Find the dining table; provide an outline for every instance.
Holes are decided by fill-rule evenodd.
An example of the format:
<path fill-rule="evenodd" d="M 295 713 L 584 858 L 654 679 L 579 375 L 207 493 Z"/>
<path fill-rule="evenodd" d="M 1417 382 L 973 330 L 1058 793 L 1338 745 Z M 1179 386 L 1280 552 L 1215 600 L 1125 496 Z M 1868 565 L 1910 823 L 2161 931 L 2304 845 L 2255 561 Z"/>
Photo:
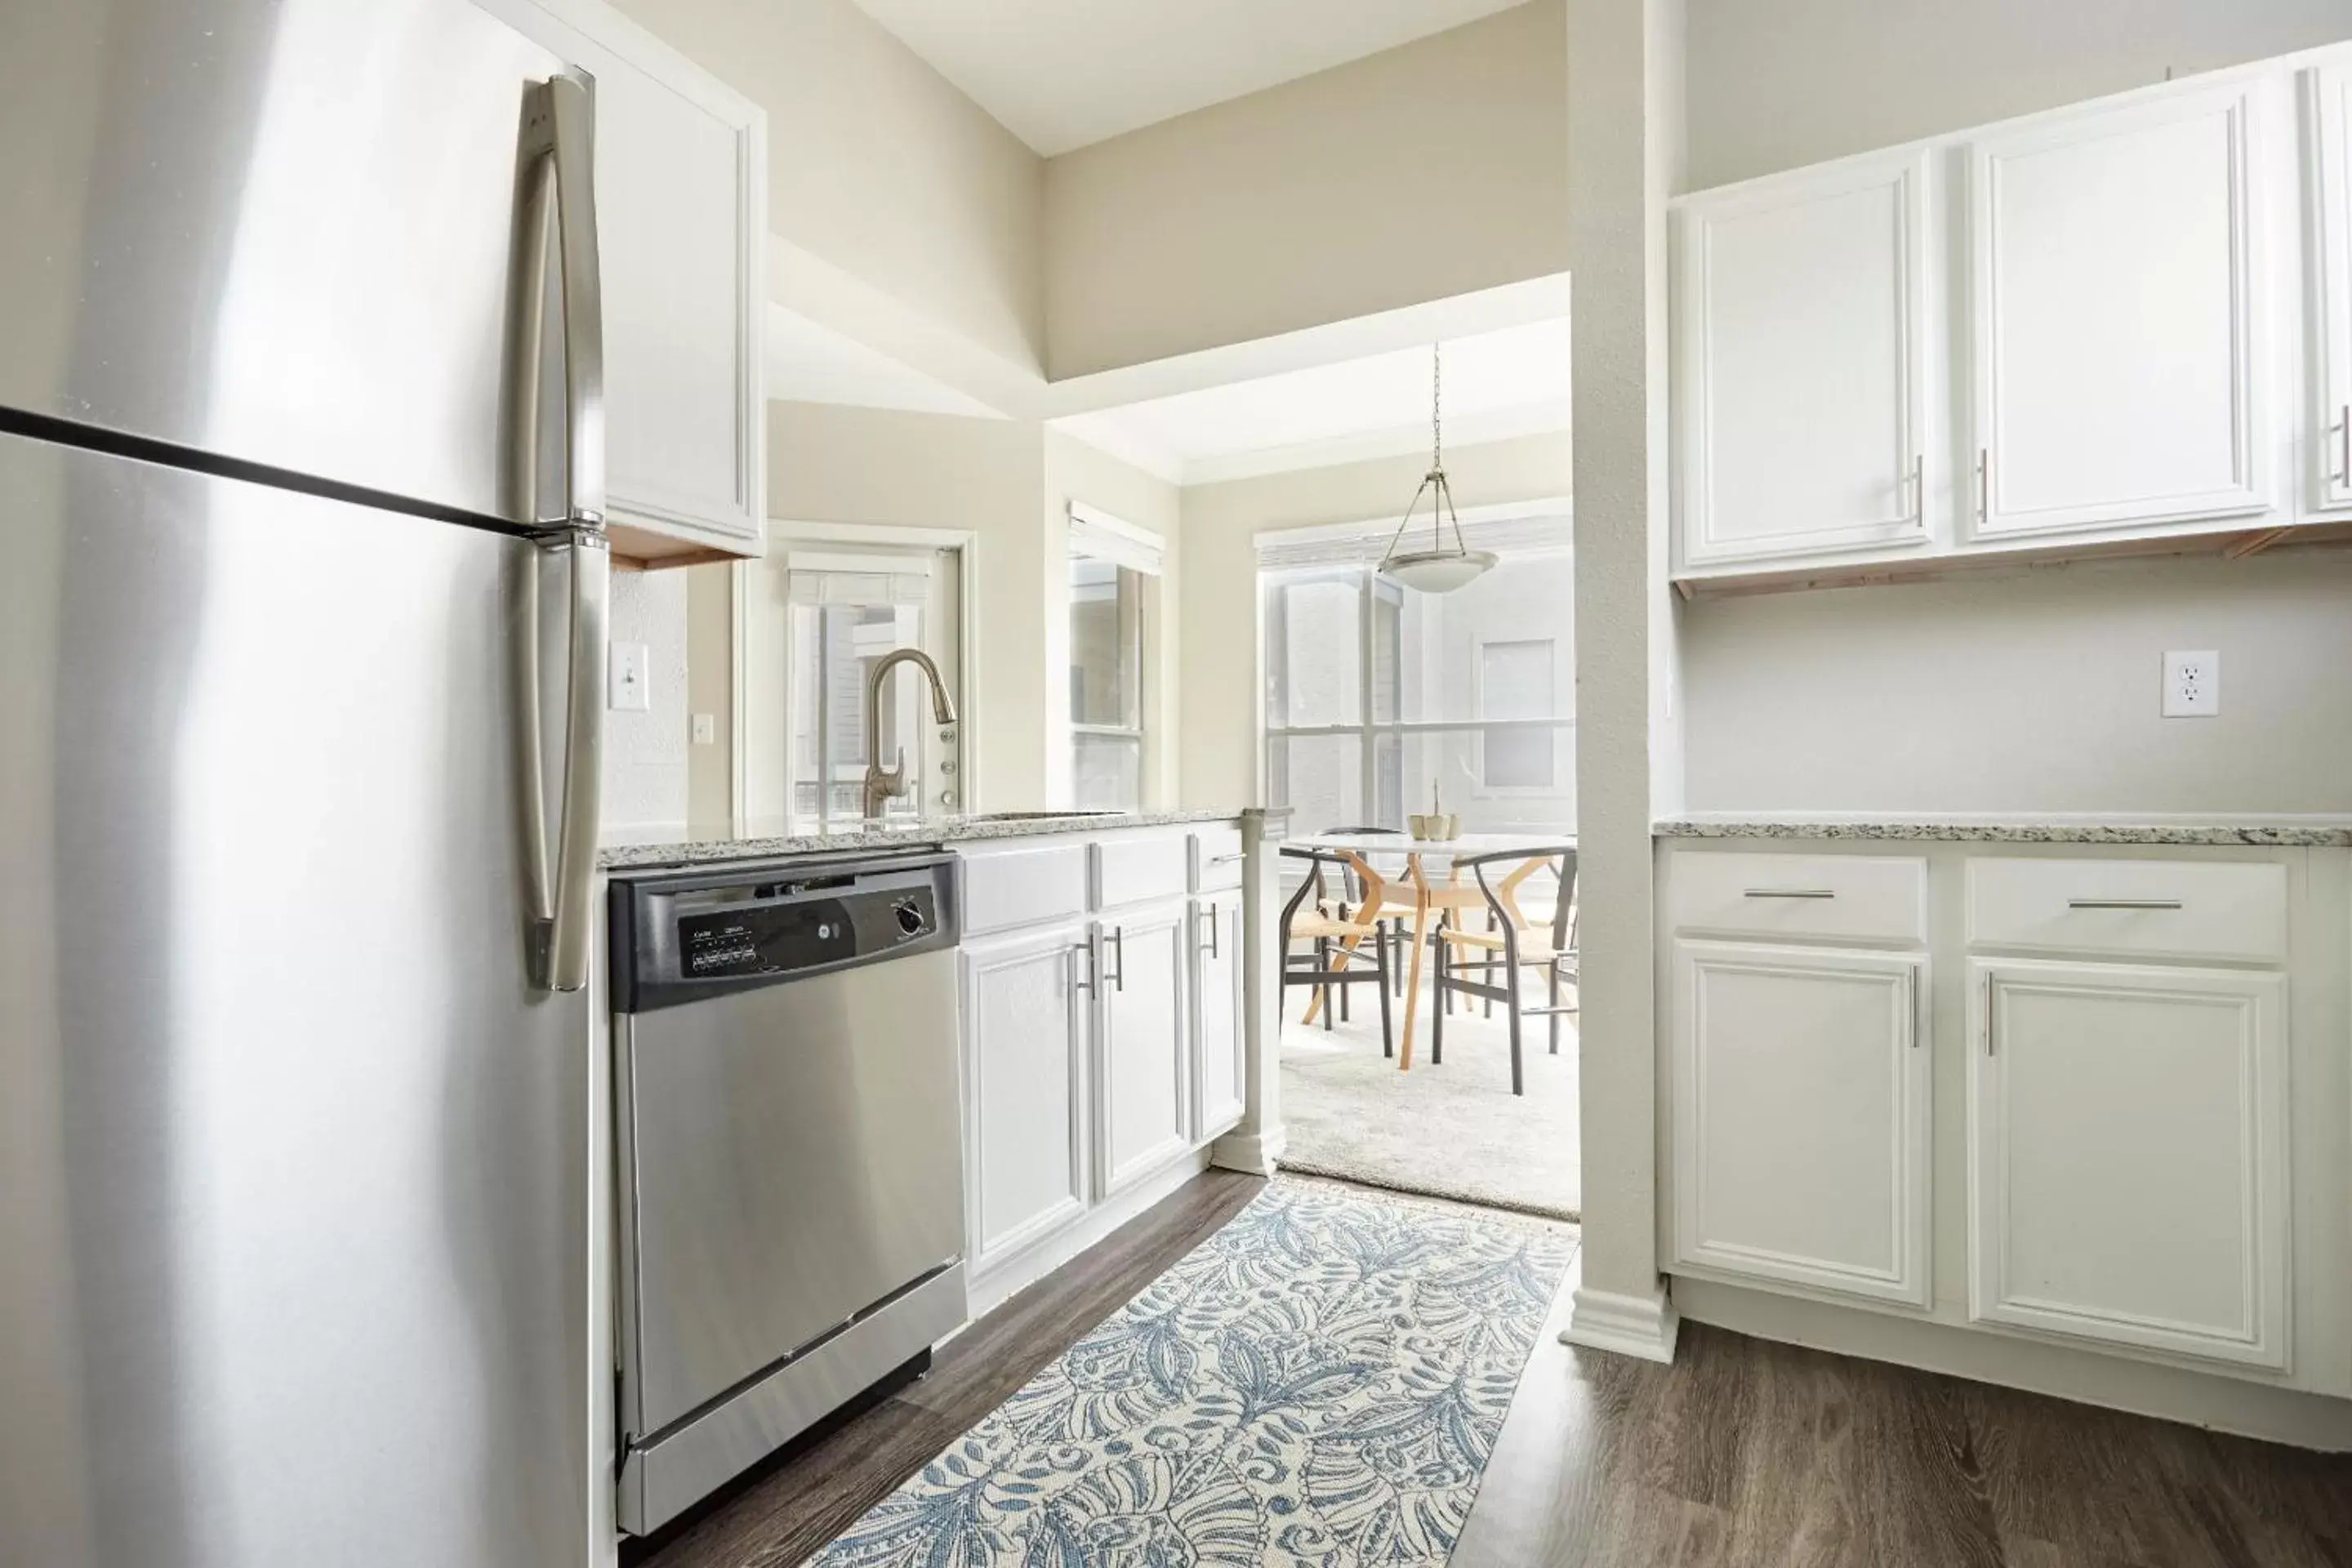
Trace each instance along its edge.
<path fill-rule="evenodd" d="M 1412 895 L 1413 925 L 1399 1058 L 1400 1071 L 1411 1070 L 1417 1005 L 1432 911 L 1489 907 L 1486 889 L 1475 881 L 1461 882 L 1453 874 L 1457 860 L 1518 854 L 1531 859 L 1575 852 L 1578 841 L 1573 832 L 1530 828 L 1464 833 L 1446 839 L 1416 839 L 1403 833 L 1332 831 L 1285 839 L 1284 847 L 1342 855 L 1351 861 L 1369 889 L 1367 924 L 1376 916 L 1391 879 L 1377 869 L 1376 859 L 1403 861 L 1403 886 Z M 1342 942 L 1337 964 L 1343 968 L 1361 939 L 1353 935 Z M 1311 1022 L 1321 997 L 1311 1001 L 1306 1020 Z M 1432 875 L 1443 875 L 1445 880 L 1433 885 Z"/>

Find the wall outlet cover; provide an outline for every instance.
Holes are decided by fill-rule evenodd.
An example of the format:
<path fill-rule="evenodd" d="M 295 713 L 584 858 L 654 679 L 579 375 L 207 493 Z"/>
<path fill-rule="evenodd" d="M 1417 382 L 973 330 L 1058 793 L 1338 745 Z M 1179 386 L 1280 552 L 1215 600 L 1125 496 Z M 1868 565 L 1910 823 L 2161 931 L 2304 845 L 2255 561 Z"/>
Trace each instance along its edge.
<path fill-rule="evenodd" d="M 608 678 L 608 709 L 617 711 L 645 711 L 650 709 L 648 647 L 646 643 L 614 641 L 609 646 Z"/>
<path fill-rule="evenodd" d="M 2163 657 L 2162 714 L 2167 718 L 2215 716 L 2221 712 L 2220 657 L 2217 650 L 2168 651 Z"/>

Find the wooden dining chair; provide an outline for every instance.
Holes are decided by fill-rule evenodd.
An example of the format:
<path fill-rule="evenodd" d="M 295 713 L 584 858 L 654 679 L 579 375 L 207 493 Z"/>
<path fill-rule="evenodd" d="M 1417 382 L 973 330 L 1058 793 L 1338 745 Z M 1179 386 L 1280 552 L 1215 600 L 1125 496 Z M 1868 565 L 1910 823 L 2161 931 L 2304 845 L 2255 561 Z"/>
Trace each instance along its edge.
<path fill-rule="evenodd" d="M 1504 1003 L 1507 1010 L 1514 1095 L 1523 1095 L 1522 1019 L 1527 1015 L 1549 1019 L 1550 1054 L 1559 1054 L 1561 1016 L 1580 1010 L 1577 1004 L 1561 1002 L 1562 984 L 1573 984 L 1579 977 L 1575 942 L 1576 852 L 1570 850 L 1549 856 L 1527 857 L 1519 851 L 1465 858 L 1455 862 L 1456 868 L 1470 870 L 1495 919 L 1493 931 L 1474 931 L 1451 923 L 1436 931 L 1436 1006 L 1433 1008 L 1432 1064 L 1442 1064 L 1445 997 L 1454 994 Z M 1522 912 L 1517 897 L 1525 881 L 1548 866 L 1556 871 L 1558 891 L 1550 922 L 1535 927 Z M 1546 973 L 1548 1002 L 1531 1006 L 1521 1000 L 1519 971 L 1539 966 Z M 1518 862 L 1497 881 L 1490 879 L 1489 868 L 1503 862 Z"/>
<path fill-rule="evenodd" d="M 1368 882 L 1368 902 L 1377 907 L 1383 879 L 1360 862 L 1341 853 L 1283 846 L 1280 856 L 1315 863 L 1285 906 L 1280 918 L 1281 986 L 1315 988 L 1325 1030 L 1333 1028 L 1333 994 L 1345 997 L 1347 986 L 1370 983 L 1377 986 L 1384 1057 L 1395 1055 L 1390 1001 L 1388 952 L 1376 926 L 1361 919 L 1341 919 L 1321 907 L 1322 868 L 1327 866 L 1353 869 Z M 1368 938 L 1370 965 L 1354 965 L 1351 953 L 1363 954 Z M 1307 953 L 1293 952 L 1295 943 L 1310 941 L 1314 947 Z M 1318 899 L 1316 907 L 1307 908 L 1310 898 Z"/>

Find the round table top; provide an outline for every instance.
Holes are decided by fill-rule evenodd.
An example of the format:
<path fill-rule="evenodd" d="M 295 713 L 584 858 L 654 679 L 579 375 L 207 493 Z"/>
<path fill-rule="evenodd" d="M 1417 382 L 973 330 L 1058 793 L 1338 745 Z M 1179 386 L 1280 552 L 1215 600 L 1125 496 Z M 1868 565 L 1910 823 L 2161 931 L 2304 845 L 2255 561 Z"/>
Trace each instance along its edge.
<path fill-rule="evenodd" d="M 1283 840 L 1285 847 L 1325 850 L 1347 850 L 1364 855 L 1402 855 L 1445 860 L 1487 855 L 1521 854 L 1530 856 L 1557 854 L 1578 847 L 1574 833 L 1542 829 L 1506 829 L 1487 832 L 1461 834 L 1448 840 L 1416 840 L 1402 833 L 1390 834 L 1329 832 Z"/>

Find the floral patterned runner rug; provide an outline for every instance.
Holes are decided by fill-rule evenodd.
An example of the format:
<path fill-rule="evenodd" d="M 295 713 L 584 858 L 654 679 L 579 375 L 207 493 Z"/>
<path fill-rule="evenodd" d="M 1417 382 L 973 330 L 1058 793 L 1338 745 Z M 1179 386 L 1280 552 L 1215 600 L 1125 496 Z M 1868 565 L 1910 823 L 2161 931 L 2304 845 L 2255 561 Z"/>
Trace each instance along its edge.
<path fill-rule="evenodd" d="M 1570 1231 L 1406 1203 L 1332 1186 L 1275 1181 L 1246 1208 L 811 1560 L 812 1568 L 1170 1568 L 1183 1564 L 1313 1564 L 1319 1568 L 1444 1564 L 1460 1535 L 1520 1374 L 1579 1238 Z"/>

